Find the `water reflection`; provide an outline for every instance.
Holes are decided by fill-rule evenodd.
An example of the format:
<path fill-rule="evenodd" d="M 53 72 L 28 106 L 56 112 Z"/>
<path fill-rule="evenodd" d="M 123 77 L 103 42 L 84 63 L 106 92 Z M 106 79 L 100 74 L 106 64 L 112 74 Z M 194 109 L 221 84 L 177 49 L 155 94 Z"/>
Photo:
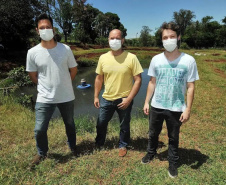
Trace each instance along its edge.
<path fill-rule="evenodd" d="M 95 108 L 93 104 L 94 96 L 94 83 L 96 74 L 95 73 L 95 68 L 91 67 L 87 67 L 89 68 L 84 68 L 79 70 L 74 81 L 73 80 L 73 84 L 75 95 L 75 107 L 74 111 L 75 117 L 81 115 L 88 115 L 92 116 L 97 117 L 98 113 L 98 109 Z M 147 74 L 147 69 L 144 69 L 144 71 L 142 74 L 142 85 L 139 92 L 135 98 L 134 101 L 132 114 L 138 114 L 142 110 L 144 102 L 146 95 L 146 91 L 148 83 L 150 78 Z M 27 87 L 20 89 L 20 92 L 23 92 L 27 94 L 32 94 L 33 96 L 33 100 L 35 101 L 37 96 L 37 92 L 36 87 Z M 77 86 L 80 85 L 82 77 L 83 78 L 85 78 L 87 83 L 92 85 L 91 86 L 91 87 L 87 89 L 78 89 Z M 53 117 L 59 117 L 60 113 L 58 109 L 55 110 Z M 103 89 L 100 94 L 101 96 L 103 92 Z"/>

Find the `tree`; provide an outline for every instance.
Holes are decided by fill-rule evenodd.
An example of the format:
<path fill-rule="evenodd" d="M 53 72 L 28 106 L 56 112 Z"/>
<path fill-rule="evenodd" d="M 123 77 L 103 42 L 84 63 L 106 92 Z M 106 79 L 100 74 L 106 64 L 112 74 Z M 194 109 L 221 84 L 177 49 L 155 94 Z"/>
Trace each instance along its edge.
<path fill-rule="evenodd" d="M 44 1 L 46 6 L 46 10 L 48 13 L 54 20 L 62 30 L 65 38 L 65 42 L 67 42 L 67 38 L 72 31 L 73 27 L 72 25 L 73 23 L 73 0 L 42 0 Z"/>
<path fill-rule="evenodd" d="M 185 31 L 187 27 L 188 26 L 192 23 L 192 19 L 196 17 L 192 11 L 188 10 L 180 9 L 180 11 L 178 12 L 174 12 L 173 15 L 173 20 L 174 20 L 176 24 L 178 24 L 180 28 L 180 32 L 181 36 L 183 36 Z"/>
<path fill-rule="evenodd" d="M 222 20 L 222 21 L 224 24 L 225 26 L 226 24 L 226 15 Z"/>
<path fill-rule="evenodd" d="M 77 5 L 77 9 L 74 13 L 75 28 L 75 32 L 76 38 L 80 40 L 84 44 L 88 42 L 92 42 L 93 43 L 103 41 L 102 37 L 107 38 L 109 34 L 109 32 L 113 29 L 120 29 L 123 33 L 125 37 L 127 35 L 126 32 L 127 31 L 124 27 L 120 22 L 120 19 L 117 14 L 115 14 L 108 12 L 104 14 L 104 13 L 93 7 L 89 4 L 85 4 L 82 2 L 77 2 L 76 7 Z"/>
<path fill-rule="evenodd" d="M 142 46 L 146 47 L 151 45 L 151 37 L 150 33 L 152 30 L 147 26 L 143 26 L 141 32 L 140 31 L 141 35 L 140 33 L 140 38 L 139 38 L 141 46 Z"/>
<path fill-rule="evenodd" d="M 35 29 L 34 21 L 34 17 L 44 10 L 44 6 L 40 1 L 36 0 L 22 0 L 18 1 L 12 0 L 1 0 L 0 3 L 0 26 L 1 24 L 0 34 L 2 41 L 1 41 L 4 46 L 8 48 L 17 49 L 21 49 L 26 48 L 29 44 L 29 38 L 33 36 L 34 32 L 31 31 Z"/>

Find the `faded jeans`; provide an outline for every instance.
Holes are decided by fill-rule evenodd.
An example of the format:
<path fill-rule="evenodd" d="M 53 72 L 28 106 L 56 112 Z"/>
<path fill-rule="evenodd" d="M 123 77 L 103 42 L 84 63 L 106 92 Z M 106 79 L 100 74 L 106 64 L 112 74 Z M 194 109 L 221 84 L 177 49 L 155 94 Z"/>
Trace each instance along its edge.
<path fill-rule="evenodd" d="M 100 105 L 99 115 L 98 117 L 96 129 L 97 129 L 96 144 L 99 146 L 103 146 L 106 138 L 108 122 L 110 121 L 115 111 L 117 112 L 119 117 L 120 123 L 120 133 L 119 148 L 124 147 L 125 147 L 129 144 L 130 138 L 130 127 L 131 113 L 133 102 L 133 100 L 128 107 L 124 110 L 118 108 L 117 105 L 122 102 L 122 98 L 113 101 L 109 101 L 103 98 L 101 98 Z"/>
<path fill-rule="evenodd" d="M 168 159 L 169 163 L 171 163 L 176 164 L 179 158 L 178 153 L 179 137 L 180 127 L 182 123 L 179 121 L 180 115 L 181 117 L 182 112 L 175 112 L 168 110 L 151 107 L 149 118 L 149 132 L 148 147 L 147 152 L 152 155 L 156 155 L 156 150 L 158 146 L 158 141 L 159 135 L 162 129 L 163 122 L 165 119 L 168 132 L 168 140 L 169 138 L 168 144 L 169 142 L 168 151 Z"/>
<path fill-rule="evenodd" d="M 36 120 L 34 132 L 35 132 L 36 146 L 38 151 L 38 155 L 42 156 L 46 156 L 48 151 L 48 140 L 47 133 L 49 122 L 53 114 L 56 107 L 60 108 L 59 109 L 65 125 L 66 133 L 68 140 L 68 142 L 67 140 L 69 146 L 72 151 L 75 150 L 76 142 L 76 136 L 74 120 L 74 101 L 69 101 L 71 102 L 59 103 L 55 104 L 45 103 L 36 102 L 35 110 L 36 114 Z"/>

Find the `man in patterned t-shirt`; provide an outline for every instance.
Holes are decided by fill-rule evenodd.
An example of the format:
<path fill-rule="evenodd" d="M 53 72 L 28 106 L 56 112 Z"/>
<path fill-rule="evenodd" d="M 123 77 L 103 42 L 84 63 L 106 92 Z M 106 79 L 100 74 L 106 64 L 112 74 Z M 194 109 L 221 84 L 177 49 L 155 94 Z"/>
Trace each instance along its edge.
<path fill-rule="evenodd" d="M 158 138 L 162 128 L 163 121 L 165 120 L 167 126 L 169 141 L 168 157 L 169 165 L 169 176 L 173 178 L 177 176 L 177 163 L 179 158 L 178 154 L 179 136 L 180 126 L 184 123 L 189 120 L 193 99 L 194 97 L 195 81 L 199 79 L 196 63 L 193 57 L 178 50 L 177 44 L 180 39 L 179 28 L 175 23 L 172 22 L 168 23 L 163 23 L 161 30 L 161 35 L 163 44 L 165 51 L 153 57 L 147 74 L 151 77 L 148 85 L 146 98 L 143 110 L 146 115 L 149 115 L 149 136 L 147 154 L 142 159 L 143 164 L 149 163 L 154 158 L 158 144 Z M 151 103 L 150 114 L 149 111 L 149 102 L 152 96 L 153 96 Z M 185 94 L 187 91 L 187 100 L 185 104 Z"/>

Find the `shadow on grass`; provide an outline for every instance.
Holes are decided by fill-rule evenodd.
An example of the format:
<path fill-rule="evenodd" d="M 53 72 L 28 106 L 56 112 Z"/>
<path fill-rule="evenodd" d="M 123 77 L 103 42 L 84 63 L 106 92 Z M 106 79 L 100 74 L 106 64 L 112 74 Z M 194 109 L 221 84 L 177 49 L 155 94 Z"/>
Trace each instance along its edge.
<path fill-rule="evenodd" d="M 92 154 L 94 150 L 97 150 L 97 148 L 95 148 L 95 141 L 91 142 L 92 141 L 82 141 L 81 143 L 77 145 L 77 150 L 79 155 L 87 155 Z M 130 144 L 128 147 L 129 150 L 146 151 L 147 151 L 147 146 L 148 142 L 147 138 L 139 137 L 140 138 L 132 139 L 130 140 Z M 103 148 L 107 150 L 109 150 L 113 149 L 118 148 L 119 138 L 117 137 L 111 137 L 113 138 L 109 139 L 106 140 Z M 159 148 L 165 147 L 165 145 L 163 142 L 159 141 L 158 149 Z"/>
<path fill-rule="evenodd" d="M 179 148 L 178 151 L 180 159 L 179 158 L 178 167 L 179 167 L 185 164 L 186 165 L 190 166 L 193 169 L 197 169 L 205 163 L 206 163 L 209 158 L 208 156 L 203 154 L 199 151 L 194 149 L 189 149 Z M 168 150 L 167 150 L 163 152 L 158 154 L 157 156 L 159 159 L 159 160 L 163 161 L 167 160 Z"/>

